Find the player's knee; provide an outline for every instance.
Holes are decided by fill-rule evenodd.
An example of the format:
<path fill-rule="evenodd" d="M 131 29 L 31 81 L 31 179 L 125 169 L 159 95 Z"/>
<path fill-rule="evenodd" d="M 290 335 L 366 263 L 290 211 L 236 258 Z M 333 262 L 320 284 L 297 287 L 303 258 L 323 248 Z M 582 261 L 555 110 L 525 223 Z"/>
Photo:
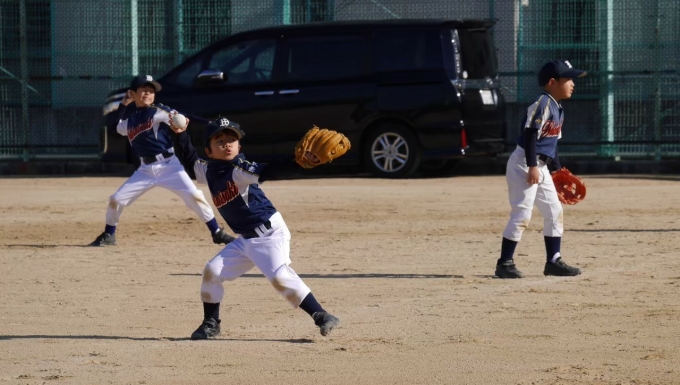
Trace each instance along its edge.
<path fill-rule="evenodd" d="M 196 200 L 201 200 L 205 198 L 205 197 L 202 191 L 201 190 L 197 190 L 191 193 L 192 197 Z"/>
<path fill-rule="evenodd" d="M 205 197 L 205 196 L 201 190 L 197 190 L 190 193 L 190 197 L 185 197 L 185 202 L 188 204 L 195 202 L 195 203 L 208 205 L 208 203 Z"/>
<path fill-rule="evenodd" d="M 284 264 L 277 269 L 270 281 L 273 287 L 288 301 L 295 306 L 299 305 L 307 294 L 309 294 L 309 289 L 289 265 Z"/>
<path fill-rule="evenodd" d="M 109 207 L 115 209 L 122 205 L 122 204 L 119 197 L 115 194 L 109 197 Z"/>
<path fill-rule="evenodd" d="M 529 223 L 531 219 L 532 213 L 531 211 L 527 210 L 521 210 L 523 211 L 518 211 L 512 214 L 512 220 L 518 224 L 519 225 L 524 225 L 524 227 L 528 226 Z"/>
<path fill-rule="evenodd" d="M 220 275 L 221 271 L 221 268 L 215 264 L 208 262 L 205 266 L 205 267 L 203 271 L 203 282 L 207 282 L 211 283 L 220 281 L 219 280 Z"/>
<path fill-rule="evenodd" d="M 557 204 L 551 204 L 549 214 L 553 220 L 553 221 L 557 221 L 562 222 L 563 214 L 563 209 L 562 205 L 558 202 Z"/>
<path fill-rule="evenodd" d="M 201 286 L 200 293 L 201 298 L 202 302 L 211 303 L 220 303 L 224 295 L 224 289 L 221 284 L 215 284 L 204 281 Z"/>

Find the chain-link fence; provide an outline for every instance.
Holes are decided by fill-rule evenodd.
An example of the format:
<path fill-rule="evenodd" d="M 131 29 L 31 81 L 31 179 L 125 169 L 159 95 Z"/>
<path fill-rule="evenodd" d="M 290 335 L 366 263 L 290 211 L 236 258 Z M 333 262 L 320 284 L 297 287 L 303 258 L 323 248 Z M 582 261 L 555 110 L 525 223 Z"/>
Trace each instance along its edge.
<path fill-rule="evenodd" d="M 517 33 L 518 49 L 516 58 L 518 68 L 516 93 L 519 103 L 527 102 L 532 96 L 529 91 L 535 84 L 533 73 L 545 58 L 568 58 L 574 65 L 588 70 L 589 76 L 576 82 L 576 93 L 570 101 L 564 103 L 566 114 L 564 139 L 560 144 L 560 151 L 607 156 L 673 156 L 680 156 L 680 74 L 680 0 L 592 0 L 536 1 L 522 0 L 519 8 Z"/>
<path fill-rule="evenodd" d="M 159 76 L 205 46 L 230 34 L 271 25 L 333 20 L 351 20 L 411 18 L 496 19 L 494 29 L 504 93 L 508 102 L 508 142 L 512 143 L 519 130 L 521 116 L 540 90 L 536 83 L 536 71 L 546 60 L 568 58 L 573 65 L 589 72 L 588 77 L 578 80 L 574 97 L 565 103 L 566 117 L 561 152 L 589 156 L 629 156 L 644 157 L 680 156 L 680 0 L 254 0 L 0 0 L 0 158 L 95 157 L 99 154 L 102 125 L 102 105 L 109 91 L 125 86 L 134 74 L 147 73 Z"/>

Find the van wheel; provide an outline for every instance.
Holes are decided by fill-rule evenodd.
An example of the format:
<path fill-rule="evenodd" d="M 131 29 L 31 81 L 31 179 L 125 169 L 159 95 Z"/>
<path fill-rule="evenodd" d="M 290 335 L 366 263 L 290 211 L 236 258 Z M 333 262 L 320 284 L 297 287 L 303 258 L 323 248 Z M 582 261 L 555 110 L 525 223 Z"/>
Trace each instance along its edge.
<path fill-rule="evenodd" d="M 394 124 L 380 126 L 380 127 L 371 133 L 369 135 L 364 143 L 364 164 L 367 170 L 377 176 L 391 178 L 403 178 L 411 176 L 416 170 L 420 162 L 420 151 L 416 136 L 407 128 L 403 126 Z"/>

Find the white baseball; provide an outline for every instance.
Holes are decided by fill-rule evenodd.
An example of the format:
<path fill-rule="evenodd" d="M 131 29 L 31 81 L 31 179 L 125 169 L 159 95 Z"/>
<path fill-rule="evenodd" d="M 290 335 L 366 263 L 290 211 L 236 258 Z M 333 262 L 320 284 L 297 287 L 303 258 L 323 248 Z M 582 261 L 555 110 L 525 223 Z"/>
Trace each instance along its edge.
<path fill-rule="evenodd" d="M 172 116 L 172 124 L 174 127 L 181 128 L 186 128 L 187 124 L 187 120 L 185 116 L 179 113 L 177 113 Z"/>

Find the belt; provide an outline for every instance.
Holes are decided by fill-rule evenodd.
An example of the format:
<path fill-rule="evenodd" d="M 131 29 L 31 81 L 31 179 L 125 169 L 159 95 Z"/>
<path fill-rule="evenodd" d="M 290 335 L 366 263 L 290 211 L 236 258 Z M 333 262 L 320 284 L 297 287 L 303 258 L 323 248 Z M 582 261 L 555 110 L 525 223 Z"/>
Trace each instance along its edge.
<path fill-rule="evenodd" d="M 266 231 L 271 229 L 271 223 L 268 219 L 267 221 L 253 229 L 242 234 L 243 238 L 247 239 L 256 238 L 262 236 L 263 236 Z"/>
<path fill-rule="evenodd" d="M 175 154 L 169 150 L 167 150 L 162 153 L 154 156 L 141 157 L 142 162 L 145 164 L 151 164 L 161 160 L 167 159 L 173 156 Z"/>
<path fill-rule="evenodd" d="M 553 158 L 550 157 L 542 154 L 539 154 L 538 157 L 539 160 L 543 161 L 546 165 L 550 165 L 553 161 Z"/>

